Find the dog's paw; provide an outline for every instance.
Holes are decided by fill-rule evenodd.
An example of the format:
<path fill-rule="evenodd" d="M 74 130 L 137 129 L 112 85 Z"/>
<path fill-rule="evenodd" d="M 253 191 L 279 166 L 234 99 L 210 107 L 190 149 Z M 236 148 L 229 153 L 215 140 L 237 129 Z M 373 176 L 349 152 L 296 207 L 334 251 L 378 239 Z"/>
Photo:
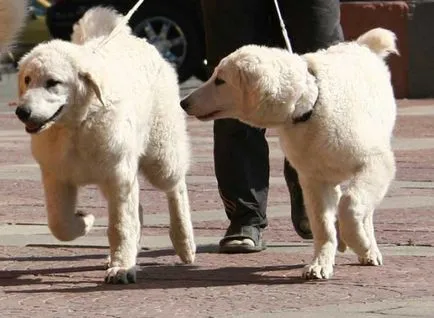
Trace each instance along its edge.
<path fill-rule="evenodd" d="M 111 267 L 107 269 L 105 279 L 105 283 L 112 284 L 124 284 L 135 283 L 136 281 L 136 267 L 134 266 L 130 268 L 120 267 Z"/>
<path fill-rule="evenodd" d="M 330 265 L 309 264 L 304 267 L 302 277 L 309 280 L 314 279 L 328 279 L 332 277 L 333 273 L 333 267 L 334 266 Z"/>
<path fill-rule="evenodd" d="M 370 249 L 365 255 L 361 256 L 358 257 L 360 264 L 364 265 L 377 266 L 383 265 L 383 260 L 381 252 L 377 249 L 379 248 L 372 248 L 374 249 Z"/>
<path fill-rule="evenodd" d="M 196 247 L 194 243 L 190 242 L 187 242 L 189 241 L 178 244 L 178 242 L 175 246 L 175 250 L 178 256 L 179 256 L 183 263 L 187 264 L 191 264 L 195 262 Z"/>
<path fill-rule="evenodd" d="M 90 231 L 94 223 L 95 217 L 91 214 L 80 211 L 78 211 L 70 218 L 68 218 L 59 222 L 49 222 L 49 227 L 51 232 L 58 240 L 63 241 L 71 241 L 79 237 L 84 236 Z"/>
<path fill-rule="evenodd" d="M 81 233 L 81 236 L 83 236 L 87 234 L 92 228 L 95 220 L 95 217 L 90 213 L 85 212 L 81 210 L 78 210 L 75 215 L 76 215 L 77 219 L 78 217 L 80 221 Z"/>
<path fill-rule="evenodd" d="M 179 256 L 183 263 L 187 264 L 191 264 L 195 261 L 196 247 L 193 237 L 192 236 L 189 240 L 188 237 L 186 240 L 185 236 L 181 236 L 177 235 L 172 231 L 170 231 L 170 237 L 176 253 Z"/>

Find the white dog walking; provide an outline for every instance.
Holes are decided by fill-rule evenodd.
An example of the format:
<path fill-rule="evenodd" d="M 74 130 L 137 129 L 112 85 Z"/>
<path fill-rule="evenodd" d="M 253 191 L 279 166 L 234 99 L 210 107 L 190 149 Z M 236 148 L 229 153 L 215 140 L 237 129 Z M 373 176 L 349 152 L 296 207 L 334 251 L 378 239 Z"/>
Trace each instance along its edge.
<path fill-rule="evenodd" d="M 56 40 L 37 46 L 20 61 L 19 81 L 20 99 L 16 114 L 26 127 L 26 131 L 31 134 L 32 154 L 40 165 L 45 192 L 49 227 L 54 236 L 61 240 L 72 240 L 87 233 L 93 225 L 94 217 L 90 214 L 76 211 L 77 187 L 89 184 L 97 184 L 108 201 L 109 218 L 108 235 L 110 246 L 110 259 L 105 281 L 113 283 L 123 283 L 134 282 L 136 278 L 136 257 L 139 250 L 140 230 L 138 173 L 142 172 L 153 185 L 166 193 L 170 212 L 170 236 L 176 252 L 185 263 L 193 263 L 195 255 L 195 249 L 185 177 L 189 164 L 189 143 L 186 131 L 185 115 L 179 105 L 179 94 L 176 72 L 160 55 L 155 47 L 132 35 L 130 28 L 126 26 L 104 46 L 100 45 L 121 19 L 120 15 L 107 8 L 95 8 L 87 12 L 74 28 L 73 43 Z"/>
<path fill-rule="evenodd" d="M 388 69 L 382 58 L 396 51 L 394 33 L 384 29 L 374 29 L 359 37 L 358 41 L 339 44 L 324 50 L 300 56 L 277 48 L 269 48 L 251 45 L 240 48 L 222 60 L 209 80 L 182 101 L 181 105 L 188 113 L 202 120 L 211 120 L 221 118 L 235 118 L 258 127 L 276 127 L 280 135 L 281 145 L 286 156 L 298 172 L 308 215 L 314 238 L 314 258 L 310 265 L 306 266 L 303 275 L 307 278 L 328 278 L 332 275 L 338 241 L 335 223 L 338 214 L 340 238 L 339 250 L 345 250 L 345 243 L 354 250 L 362 264 L 381 265 L 383 260 L 374 235 L 373 212 L 383 198 L 395 173 L 394 155 L 391 149 L 391 138 L 396 116 L 396 107 Z M 349 187 L 341 194 L 340 184 L 349 180 Z"/>

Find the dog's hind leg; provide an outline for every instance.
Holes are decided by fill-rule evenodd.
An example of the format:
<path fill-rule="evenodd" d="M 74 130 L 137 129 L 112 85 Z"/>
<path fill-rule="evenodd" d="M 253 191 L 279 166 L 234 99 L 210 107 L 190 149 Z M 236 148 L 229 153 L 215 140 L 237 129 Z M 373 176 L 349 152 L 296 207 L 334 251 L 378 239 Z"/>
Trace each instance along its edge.
<path fill-rule="evenodd" d="M 48 225 L 53 235 L 58 239 L 62 241 L 70 241 L 76 238 L 87 234 L 92 227 L 94 222 L 94 216 L 80 211 L 76 211 L 77 191 L 77 186 L 72 184 L 63 182 L 57 179 L 53 173 L 42 171 L 42 179 L 44 187 L 45 196 L 48 219 Z"/>
<path fill-rule="evenodd" d="M 395 166 L 393 152 L 388 152 L 383 154 L 370 158 L 352 181 L 344 195 L 343 195 L 339 204 L 339 223 L 340 231 L 343 241 L 357 254 L 361 264 L 372 265 L 382 265 L 383 261 L 381 253 L 378 248 L 374 233 L 373 216 L 374 210 L 384 197 L 393 178 L 395 173 Z"/>
<path fill-rule="evenodd" d="M 170 216 L 170 237 L 176 253 L 184 263 L 194 263 L 196 249 L 190 212 L 189 198 L 185 181 L 185 173 L 186 167 L 178 165 L 176 160 L 166 160 L 170 157 L 165 156 L 156 161 L 150 161 L 143 158 L 141 162 L 141 169 L 145 176 L 152 185 L 165 192 L 167 197 Z"/>
<path fill-rule="evenodd" d="M 300 176 L 300 180 L 302 188 L 308 217 L 313 235 L 314 243 L 314 257 L 312 262 L 304 268 L 303 275 L 306 279 L 327 279 L 332 276 L 337 244 L 336 220 L 337 208 L 341 192 L 340 187 L 325 183 L 321 183 L 316 180 L 312 180 L 306 179 Z"/>
<path fill-rule="evenodd" d="M 167 194 L 170 216 L 170 238 L 177 254 L 183 262 L 188 264 L 194 262 L 196 249 L 193 232 L 187 188 L 184 180 L 182 180 L 171 190 L 165 193 Z"/>

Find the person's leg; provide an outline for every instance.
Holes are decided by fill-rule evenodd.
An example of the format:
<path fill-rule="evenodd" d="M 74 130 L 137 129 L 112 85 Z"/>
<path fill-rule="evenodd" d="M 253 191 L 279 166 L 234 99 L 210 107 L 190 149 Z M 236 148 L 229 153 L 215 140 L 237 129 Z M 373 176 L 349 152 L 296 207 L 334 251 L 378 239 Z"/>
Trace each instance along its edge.
<path fill-rule="evenodd" d="M 295 230 L 298 235 L 304 239 L 312 239 L 313 237 L 312 232 L 310 228 L 309 221 L 305 209 L 302 190 L 299 182 L 298 175 L 296 171 L 289 163 L 285 158 L 284 163 L 284 175 L 285 179 L 289 192 L 290 196 L 291 208 L 291 219 Z"/>
<path fill-rule="evenodd" d="M 222 119 L 214 122 L 214 155 L 215 171 L 221 197 L 228 217 L 231 223 L 221 243 L 220 252 L 249 252 L 262 250 L 264 246 L 261 239 L 261 229 L 267 227 L 266 211 L 269 177 L 268 145 L 264 136 L 265 130 L 254 128 L 233 119 Z M 212 71 L 222 58 L 245 44 L 264 44 L 267 39 L 267 35 L 265 31 L 268 16 L 263 14 L 263 0 L 201 0 L 206 37 L 208 65 Z"/>
<path fill-rule="evenodd" d="M 261 230 L 267 226 L 266 210 L 268 193 L 269 177 L 268 145 L 265 139 L 264 130 L 253 128 L 233 119 L 214 121 L 214 157 L 215 169 L 219 190 L 230 224 L 224 238 L 220 243 L 222 252 L 245 252 L 258 251 L 264 248 L 260 235 Z"/>
<path fill-rule="evenodd" d="M 313 52 L 319 49 L 326 48 L 333 44 L 343 41 L 343 35 L 340 23 L 340 2 L 337 0 L 281 0 L 279 3 L 280 7 L 290 39 L 291 45 L 294 52 L 300 54 L 308 52 Z M 284 174 L 291 198 L 291 216 L 294 227 L 298 235 L 306 239 L 312 238 L 312 234 L 309 225 L 304 206 L 303 197 L 296 170 L 285 159 L 284 166 Z M 276 13 L 272 21 L 274 45 L 284 47 L 284 43 L 278 20 Z"/>

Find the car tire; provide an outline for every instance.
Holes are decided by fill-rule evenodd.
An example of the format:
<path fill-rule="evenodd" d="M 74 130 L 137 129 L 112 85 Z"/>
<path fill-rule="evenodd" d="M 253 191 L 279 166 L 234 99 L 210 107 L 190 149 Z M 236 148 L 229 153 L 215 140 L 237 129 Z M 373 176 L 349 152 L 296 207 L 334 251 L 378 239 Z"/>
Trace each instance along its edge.
<path fill-rule="evenodd" d="M 134 33 L 140 37 L 146 37 L 151 44 L 155 44 L 157 48 L 169 62 L 173 62 L 173 55 L 179 58 L 179 63 L 175 62 L 178 74 L 179 81 L 183 82 L 191 77 L 201 66 L 203 62 L 204 50 L 202 42 L 198 34 L 198 27 L 194 24 L 195 18 L 189 10 L 176 5 L 176 2 L 169 6 L 166 4 L 155 1 L 146 1 L 143 5 L 133 16 L 130 22 L 131 27 Z M 167 33 L 166 40 L 160 41 L 161 37 L 156 40 L 155 38 L 160 36 L 163 25 L 167 28 L 168 24 L 170 28 Z M 176 43 L 184 41 L 184 48 L 182 48 L 182 43 L 171 46 L 174 39 L 179 39 Z M 150 28 L 154 31 L 154 39 L 150 38 L 149 33 Z"/>

